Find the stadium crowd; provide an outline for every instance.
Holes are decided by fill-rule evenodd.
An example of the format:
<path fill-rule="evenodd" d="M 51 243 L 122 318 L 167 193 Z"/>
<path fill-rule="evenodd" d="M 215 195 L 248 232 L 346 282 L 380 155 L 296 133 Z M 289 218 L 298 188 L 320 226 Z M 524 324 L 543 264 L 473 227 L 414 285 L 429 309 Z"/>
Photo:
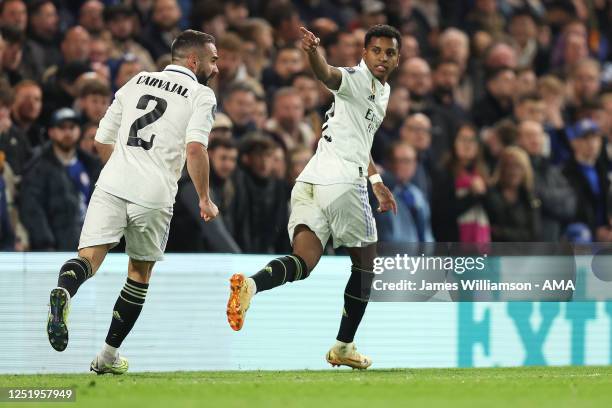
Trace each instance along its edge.
<path fill-rule="evenodd" d="M 287 224 L 291 186 L 315 150 L 333 95 L 314 77 L 299 45 L 301 24 L 319 36 L 329 64 L 346 68 L 360 63 L 365 30 L 374 24 L 388 23 L 402 31 L 401 62 L 392 79 L 387 114 L 374 139 L 372 156 L 398 203 L 398 215 L 376 214 L 379 239 L 386 242 L 595 241 L 612 241 L 612 31 L 612 2 L 605 0 L 307 0 L 136 0 L 123 2 L 107 0 L 1 0 L 0 11 L 0 250 L 76 250 L 87 205 L 102 166 L 93 143 L 97 127 L 118 88 L 139 72 L 163 69 L 170 62 L 169 49 L 174 36 L 187 27 L 214 34 L 219 56 L 219 74 L 209 84 L 217 95 L 217 112 L 208 147 L 211 164 L 211 192 L 221 216 L 209 224 L 200 220 L 197 195 L 186 171 L 180 179 L 167 251 L 275 253 L 288 253 Z"/>

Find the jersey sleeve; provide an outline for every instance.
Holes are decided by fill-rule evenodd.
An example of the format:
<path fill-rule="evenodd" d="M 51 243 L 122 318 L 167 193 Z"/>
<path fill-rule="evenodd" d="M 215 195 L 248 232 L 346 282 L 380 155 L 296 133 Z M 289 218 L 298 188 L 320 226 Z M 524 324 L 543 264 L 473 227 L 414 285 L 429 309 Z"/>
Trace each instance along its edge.
<path fill-rule="evenodd" d="M 208 143 L 208 137 L 213 125 L 216 108 L 216 98 L 213 91 L 209 88 L 204 88 L 197 96 L 194 101 L 192 116 L 188 123 L 186 131 L 186 143 L 197 142 L 207 147 Z"/>
<path fill-rule="evenodd" d="M 343 96 L 350 97 L 359 94 L 359 88 L 363 83 L 363 78 L 361 70 L 359 66 L 354 67 L 342 67 L 338 68 L 342 75 L 342 80 L 340 86 L 338 90 L 330 90 L 335 94 Z"/>
<path fill-rule="evenodd" d="M 114 144 L 118 137 L 119 129 L 121 124 L 123 108 L 122 107 L 122 95 L 123 87 L 120 90 L 116 92 L 115 97 L 111 105 L 107 110 L 104 116 L 100 121 L 98 129 L 96 133 L 95 140 L 104 144 Z"/>

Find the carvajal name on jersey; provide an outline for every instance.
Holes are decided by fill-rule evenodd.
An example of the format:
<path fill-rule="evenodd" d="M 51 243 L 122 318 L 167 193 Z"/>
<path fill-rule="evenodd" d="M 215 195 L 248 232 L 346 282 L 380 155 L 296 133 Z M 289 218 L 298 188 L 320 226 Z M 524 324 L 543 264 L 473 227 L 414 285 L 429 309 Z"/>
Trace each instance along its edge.
<path fill-rule="evenodd" d="M 180 95 L 187 98 L 188 88 L 173 82 L 152 77 L 145 75 L 141 75 L 137 80 L 136 84 L 141 84 L 158 88 L 159 89 Z"/>

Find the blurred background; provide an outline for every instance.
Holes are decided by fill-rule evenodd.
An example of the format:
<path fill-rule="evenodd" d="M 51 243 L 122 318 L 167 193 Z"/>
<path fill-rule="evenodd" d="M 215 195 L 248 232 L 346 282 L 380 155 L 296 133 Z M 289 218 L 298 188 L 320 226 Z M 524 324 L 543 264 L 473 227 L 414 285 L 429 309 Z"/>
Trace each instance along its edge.
<path fill-rule="evenodd" d="M 87 0 L 2 0 L 0 8 L 0 251 L 75 251 L 87 205 L 102 165 L 92 144 L 96 129 L 116 90 L 141 71 L 158 71 L 170 63 L 170 43 L 182 29 L 191 28 L 214 34 L 219 55 L 219 75 L 209 84 L 217 95 L 218 109 L 209 144 L 212 195 L 220 210 L 220 217 L 209 224 L 200 220 L 195 189 L 186 172 L 180 180 L 167 251 L 171 252 L 283 253 L 290 249 L 286 230 L 290 189 L 316 148 L 333 95 L 315 79 L 299 46 L 301 24 L 321 38 L 321 49 L 332 66 L 348 67 L 360 63 L 365 31 L 374 24 L 388 23 L 402 32 L 401 63 L 391 79 L 392 89 L 386 116 L 375 137 L 372 155 L 399 205 L 398 215 L 376 214 L 380 241 L 398 244 L 410 242 L 612 242 L 612 143 L 612 73 L 611 52 L 612 2 L 605 0 L 392 0 L 219 1 L 159 0 L 109 1 Z"/>

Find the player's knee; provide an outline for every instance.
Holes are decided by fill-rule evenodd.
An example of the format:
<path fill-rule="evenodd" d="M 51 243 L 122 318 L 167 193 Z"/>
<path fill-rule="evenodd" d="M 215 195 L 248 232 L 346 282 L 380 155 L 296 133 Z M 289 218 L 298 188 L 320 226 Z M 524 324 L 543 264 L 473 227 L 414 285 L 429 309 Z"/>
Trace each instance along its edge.
<path fill-rule="evenodd" d="M 151 262 L 137 261 L 130 259 L 128 271 L 128 277 L 133 280 L 140 283 L 149 283 L 152 272 L 153 263 Z"/>

